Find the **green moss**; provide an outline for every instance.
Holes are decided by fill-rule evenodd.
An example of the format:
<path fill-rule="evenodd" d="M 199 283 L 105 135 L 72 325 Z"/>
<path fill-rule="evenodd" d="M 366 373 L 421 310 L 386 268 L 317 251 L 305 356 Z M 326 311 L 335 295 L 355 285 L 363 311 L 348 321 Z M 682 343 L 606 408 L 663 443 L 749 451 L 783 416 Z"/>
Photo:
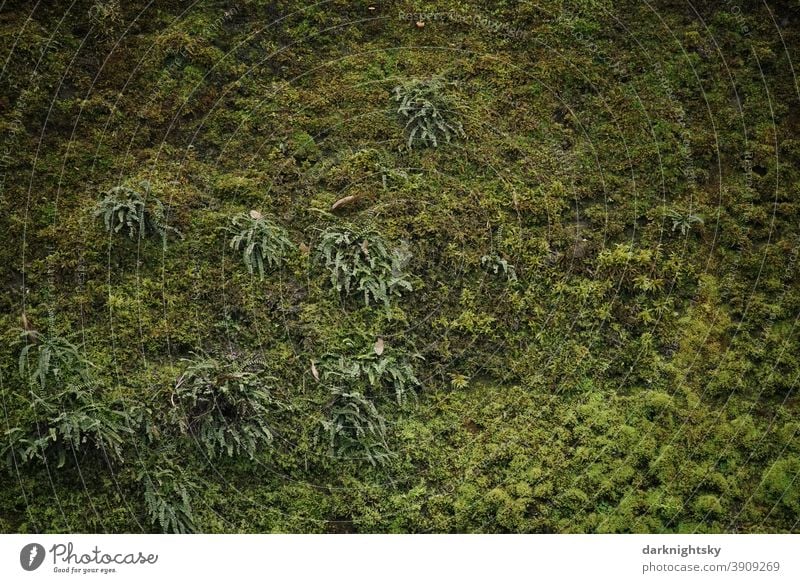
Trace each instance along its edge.
<path fill-rule="evenodd" d="M 379 6 L 375 16 L 359 5 L 338 0 L 319 5 L 200 2 L 189 9 L 177 2 L 82 3 L 7 9 L 0 33 L 14 40 L 0 87 L 2 243 L 0 247 L 0 390 L 6 427 L 29 427 L 33 420 L 28 379 L 18 373 L 19 346 L 12 343 L 22 318 L 43 337 L 69 336 L 83 359 L 94 364 L 92 400 L 130 403 L 132 435 L 122 441 L 122 460 L 70 454 L 52 475 L 35 463 L 5 474 L 0 502 L 0 530 L 22 532 L 175 530 L 152 511 L 169 507 L 202 532 L 750 532 L 797 530 L 800 439 L 796 420 L 800 338 L 797 327 L 800 176 L 796 88 L 789 64 L 797 60 L 798 32 L 789 24 L 777 36 L 773 23 L 793 18 L 788 3 L 744 3 L 738 14 L 714 6 L 697 6 L 707 29 L 668 2 L 655 11 L 634 0 L 475 4 L 427 3 L 425 11 L 485 15 L 486 21 L 430 18 L 422 29 Z M 293 412 L 272 419 L 270 447 L 219 460 L 209 473 L 202 447 L 169 424 L 179 360 L 199 351 L 217 355 L 253 355 Z M 361 358 L 378 369 L 391 357 L 412 367 L 416 397 L 398 407 L 395 383 L 351 378 L 347 384 L 371 395 L 393 457 L 381 466 L 333 455 L 317 431 L 332 408 L 324 357 Z M 442 89 L 467 139 L 442 140 L 436 148 L 410 148 L 391 90 L 410 78 L 454 81 Z M 184 234 L 164 241 L 111 236 L 91 214 L 100 192 L 144 181 L 163 203 L 166 222 Z M 322 231 L 355 224 L 387 247 L 382 258 L 371 258 L 369 242 L 357 268 L 382 259 L 370 292 L 341 293 L 315 254 Z M 242 251 L 228 248 L 230 218 L 256 209 L 282 230 L 280 262 L 255 278 L 241 265 Z M 380 293 L 397 276 L 396 294 Z M 281 14 L 281 27 L 263 26 Z"/>

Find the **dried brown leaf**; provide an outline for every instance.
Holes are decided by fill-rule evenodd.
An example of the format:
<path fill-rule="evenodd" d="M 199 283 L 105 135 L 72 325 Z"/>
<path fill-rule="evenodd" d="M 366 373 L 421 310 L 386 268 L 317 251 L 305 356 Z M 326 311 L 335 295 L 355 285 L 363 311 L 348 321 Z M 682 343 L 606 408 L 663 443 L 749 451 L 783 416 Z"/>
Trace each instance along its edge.
<path fill-rule="evenodd" d="M 334 211 L 341 207 L 350 203 L 357 199 L 357 195 L 350 195 L 342 198 L 336 201 L 331 207 L 331 211 Z"/>

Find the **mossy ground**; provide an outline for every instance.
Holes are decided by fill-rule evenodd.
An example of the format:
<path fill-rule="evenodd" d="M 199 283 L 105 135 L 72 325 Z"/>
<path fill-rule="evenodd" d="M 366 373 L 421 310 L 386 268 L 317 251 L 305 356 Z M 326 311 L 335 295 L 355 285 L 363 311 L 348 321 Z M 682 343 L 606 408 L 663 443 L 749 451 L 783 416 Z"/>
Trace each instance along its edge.
<path fill-rule="evenodd" d="M 177 461 L 196 487 L 191 500 L 198 529 L 209 532 L 797 532 L 800 501 L 799 333 L 800 95 L 793 65 L 800 55 L 800 8 L 796 2 L 702 2 L 599 0 L 473 3 L 225 1 L 81 2 L 6 2 L 0 14 L 3 64 L 0 111 L 3 134 L 0 361 L 4 429 L 27 423 L 33 414 L 27 388 L 17 373 L 16 328 L 23 311 L 36 329 L 73 337 L 101 378 L 104 397 L 148 405 L 157 424 L 184 359 L 194 351 L 259 354 L 295 408 L 274 445 L 254 459 L 209 460 L 188 440 Z M 46 464 L 12 467 L 0 477 L 0 530 L 18 532 L 153 531 L 136 474 L 173 446 L 134 437 L 122 462 L 109 462 L 90 449 L 77 452 L 61 469 Z M 380 336 L 389 348 L 418 354 L 419 398 L 402 408 L 384 405 L 394 457 L 387 465 L 333 458 L 314 439 L 324 391 L 308 367 L 324 354 L 371 347 Z M 376 229 L 390 242 L 408 242 L 414 290 L 385 308 L 341 298 L 310 253 L 323 227 L 346 222 Z M 408 148 L 391 90 L 404 79 L 447 78 L 467 137 L 436 148 Z M 185 238 L 161 243 L 110 237 L 90 212 L 102 190 L 147 179 Z M 285 227 L 299 250 L 263 281 L 250 275 L 228 247 L 224 227 L 233 215 L 256 208 Z M 480 258 L 495 254 L 515 267 L 516 282 L 484 270 Z M 703 217 L 685 233 L 674 229 L 669 211 Z M 330 205 L 347 195 L 355 199 L 332 214 Z"/>

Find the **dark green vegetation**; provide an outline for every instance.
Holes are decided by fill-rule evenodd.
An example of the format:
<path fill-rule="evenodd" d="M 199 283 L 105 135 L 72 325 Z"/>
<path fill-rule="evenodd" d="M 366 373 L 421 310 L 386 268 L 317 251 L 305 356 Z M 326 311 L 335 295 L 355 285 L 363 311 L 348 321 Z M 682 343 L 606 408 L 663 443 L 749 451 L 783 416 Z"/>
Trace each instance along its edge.
<path fill-rule="evenodd" d="M 3 64 L 0 103 L 2 133 L 0 370 L 5 469 L 0 477 L 0 531 L 599 532 L 726 532 L 797 531 L 800 512 L 800 426 L 799 405 L 800 97 L 791 62 L 800 58 L 800 9 L 796 0 L 707 2 L 612 0 L 422 4 L 321 2 L 82 0 L 74 2 L 4 2 L 0 11 Z"/>

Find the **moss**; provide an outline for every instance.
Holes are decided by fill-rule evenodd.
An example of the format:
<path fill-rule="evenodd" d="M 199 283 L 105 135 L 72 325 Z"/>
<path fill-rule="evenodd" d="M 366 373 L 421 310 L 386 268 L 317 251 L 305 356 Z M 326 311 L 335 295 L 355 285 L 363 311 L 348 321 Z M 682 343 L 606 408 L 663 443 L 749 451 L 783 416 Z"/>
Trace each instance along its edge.
<path fill-rule="evenodd" d="M 799 46 L 789 3 L 744 3 L 737 14 L 711 5 L 696 7 L 707 29 L 670 2 L 654 10 L 634 0 L 544 2 L 462 6 L 459 13 L 485 15 L 485 21 L 460 18 L 449 3 L 430 2 L 424 10 L 444 14 L 420 28 L 380 5 L 376 16 L 355 3 L 221 3 L 127 2 L 102 15 L 87 2 L 25 8 L 13 2 L 0 23 L 2 36 L 15 39 L 0 87 L 1 185 L 0 388 L 6 427 L 27 426 L 33 411 L 12 341 L 21 322 L 45 334 L 74 335 L 100 386 L 97 399 L 125 400 L 138 421 L 120 462 L 77 453 L 50 480 L 36 464 L 5 474 L 0 502 L 0 530 L 21 532 L 148 531 L 161 529 L 148 519 L 142 475 L 173 464 L 197 486 L 191 505 L 198 530 L 213 532 L 748 532 L 797 530 L 798 381 L 798 188 L 797 93 L 790 67 Z M 197 350 L 216 355 L 256 354 L 294 409 L 275 429 L 274 448 L 209 466 L 196 443 L 168 428 L 179 361 Z M 317 438 L 330 396 L 310 365 L 328 354 L 356 357 L 373 351 L 379 337 L 389 352 L 413 356 L 417 401 L 401 408 L 376 398 L 394 457 L 383 466 L 333 457 Z M 338 294 L 312 255 L 325 228 L 366 227 L 394 246 L 407 245 L 409 291 L 375 307 Z M 409 148 L 391 91 L 408 78 L 453 80 L 448 89 L 466 137 L 431 148 Z M 101 192 L 148 180 L 183 239 L 132 241 L 110 237 L 90 213 Z M 254 209 L 275 219 L 293 245 L 282 264 L 260 278 L 251 276 L 226 244 L 228 217 Z M 704 217 L 685 233 L 673 228 L 670 210 Z M 772 23 L 788 21 L 778 37 Z"/>

